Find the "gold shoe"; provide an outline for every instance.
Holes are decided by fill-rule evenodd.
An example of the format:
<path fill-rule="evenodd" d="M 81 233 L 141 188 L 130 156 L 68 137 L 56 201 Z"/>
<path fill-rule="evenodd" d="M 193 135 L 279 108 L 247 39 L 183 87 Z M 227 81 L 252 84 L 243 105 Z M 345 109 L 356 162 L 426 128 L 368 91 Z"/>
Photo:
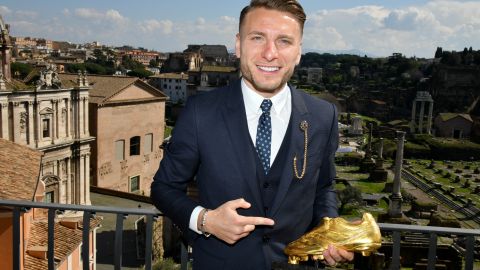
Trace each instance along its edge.
<path fill-rule="evenodd" d="M 323 253 L 330 244 L 340 249 L 357 252 L 361 252 L 363 256 L 368 256 L 373 252 L 380 248 L 381 244 L 381 235 L 380 230 L 373 217 L 370 213 L 363 213 L 362 222 L 358 224 L 349 222 L 340 217 L 334 218 L 323 217 L 323 222 L 318 226 L 298 239 L 288 244 L 284 251 L 288 258 L 289 264 L 297 264 L 301 261 L 308 261 L 309 257 L 313 260 L 324 260 Z"/>

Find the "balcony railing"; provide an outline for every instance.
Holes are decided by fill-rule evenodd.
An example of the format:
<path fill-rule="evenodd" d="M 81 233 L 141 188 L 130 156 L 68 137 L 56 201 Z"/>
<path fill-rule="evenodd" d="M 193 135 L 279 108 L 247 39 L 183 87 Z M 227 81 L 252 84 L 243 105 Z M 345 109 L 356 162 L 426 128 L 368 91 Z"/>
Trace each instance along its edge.
<path fill-rule="evenodd" d="M 153 221 L 161 215 L 159 211 L 134 208 L 124 208 L 97 206 L 54 204 L 36 202 L 24 201 L 0 200 L 0 207 L 11 207 L 13 212 L 13 270 L 20 270 L 20 215 L 22 211 L 27 211 L 33 208 L 48 209 L 48 246 L 47 257 L 49 270 L 55 270 L 54 255 L 54 219 L 57 211 L 83 211 L 83 240 L 81 256 L 84 262 L 89 262 L 89 241 L 90 219 L 93 215 L 102 213 L 115 214 L 116 220 L 114 258 L 114 269 L 121 269 L 122 261 L 122 246 L 123 224 L 124 217 L 128 215 L 138 215 L 146 217 L 146 225 L 145 256 L 144 261 L 146 270 L 152 269 L 152 257 Z M 440 235 L 448 235 L 463 236 L 466 240 L 464 258 L 464 270 L 473 270 L 474 265 L 474 252 L 475 236 L 480 236 L 480 230 L 476 229 L 465 229 L 425 226 L 394 224 L 379 223 L 382 233 L 392 233 L 392 257 L 388 269 L 400 269 L 401 234 L 406 232 L 427 234 L 429 238 L 428 261 L 427 270 L 434 270 L 437 258 L 437 237 Z M 182 245 L 181 264 L 181 269 L 186 270 L 188 258 L 186 250 Z M 85 263 L 82 270 L 89 270 L 89 264 Z"/>

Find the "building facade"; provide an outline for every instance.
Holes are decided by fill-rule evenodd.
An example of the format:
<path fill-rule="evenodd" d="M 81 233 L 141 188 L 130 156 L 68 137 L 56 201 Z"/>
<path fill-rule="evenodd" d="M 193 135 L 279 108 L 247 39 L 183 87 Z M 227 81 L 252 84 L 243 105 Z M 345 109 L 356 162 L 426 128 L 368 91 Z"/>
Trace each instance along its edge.
<path fill-rule="evenodd" d="M 151 183 L 162 156 L 162 150 L 158 147 L 163 143 L 165 123 L 165 109 L 166 95 L 154 87 L 135 77 L 89 75 L 88 80 L 91 88 L 90 93 L 89 106 L 90 118 L 89 122 L 91 134 L 97 139 L 92 142 L 92 184 L 99 187 L 125 192 L 149 195 Z M 76 74 L 61 74 L 60 78 L 65 85 L 76 85 Z"/>
<path fill-rule="evenodd" d="M 55 65 L 49 65 L 42 70 L 34 88 L 25 85 L 20 87 L 16 84 L 0 79 L 0 137 L 7 140 L 44 152 L 40 174 L 41 179 L 46 185 L 46 192 L 45 201 L 49 202 L 79 204 L 90 204 L 90 195 L 89 191 L 90 179 L 90 142 L 95 139 L 90 135 L 88 127 L 88 96 L 89 86 L 86 82 L 86 76 L 82 74 L 78 76 L 77 84 L 71 87 L 64 87 L 58 77 Z"/>
<path fill-rule="evenodd" d="M 155 75 L 150 77 L 149 82 L 152 86 L 162 90 L 169 98 L 169 103 L 178 103 L 185 102 L 188 97 L 187 86 L 188 79 L 188 75 L 183 73 L 162 73 L 164 74 Z"/>

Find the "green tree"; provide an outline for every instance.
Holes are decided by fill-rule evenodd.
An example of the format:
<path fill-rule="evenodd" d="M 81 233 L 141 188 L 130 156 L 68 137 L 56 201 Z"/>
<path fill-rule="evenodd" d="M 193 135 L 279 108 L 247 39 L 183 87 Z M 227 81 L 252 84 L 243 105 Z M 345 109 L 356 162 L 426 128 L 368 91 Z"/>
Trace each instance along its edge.
<path fill-rule="evenodd" d="M 142 67 L 143 68 L 138 68 L 131 71 L 127 73 L 127 75 L 142 78 L 147 78 L 153 75 L 153 73 L 147 70 L 146 70 Z"/>
<path fill-rule="evenodd" d="M 25 78 L 33 69 L 33 67 L 29 64 L 17 62 L 15 62 L 11 64 L 11 74 L 15 77 L 21 78 Z"/>

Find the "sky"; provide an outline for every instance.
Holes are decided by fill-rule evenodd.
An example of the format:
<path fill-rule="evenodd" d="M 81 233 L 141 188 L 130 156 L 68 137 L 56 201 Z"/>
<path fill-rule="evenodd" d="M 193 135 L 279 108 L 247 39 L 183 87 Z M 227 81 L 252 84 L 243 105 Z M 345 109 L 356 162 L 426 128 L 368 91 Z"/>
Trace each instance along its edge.
<path fill-rule="evenodd" d="M 103 44 L 117 46 L 127 45 L 165 52 L 183 51 L 190 44 L 224 44 L 230 50 L 234 49 L 235 36 L 238 31 L 238 18 L 241 9 L 248 4 L 249 0 L 144 0 L 140 1 L 114 0 L 88 0 L 76 1 L 44 0 L 3 0 L 0 4 L 0 14 L 6 23 L 11 25 L 10 35 L 15 36 L 26 36 L 78 43 L 97 41 Z M 371 56 L 383 57 L 396 53 L 401 53 L 409 57 L 419 57 L 432 58 L 438 46 L 446 50 L 462 51 L 465 46 L 480 50 L 480 1 L 444 0 L 392 0 L 384 1 L 362 0 L 300 0 L 307 14 L 303 40 L 303 51 L 336 52 L 345 52 L 354 51 Z"/>

